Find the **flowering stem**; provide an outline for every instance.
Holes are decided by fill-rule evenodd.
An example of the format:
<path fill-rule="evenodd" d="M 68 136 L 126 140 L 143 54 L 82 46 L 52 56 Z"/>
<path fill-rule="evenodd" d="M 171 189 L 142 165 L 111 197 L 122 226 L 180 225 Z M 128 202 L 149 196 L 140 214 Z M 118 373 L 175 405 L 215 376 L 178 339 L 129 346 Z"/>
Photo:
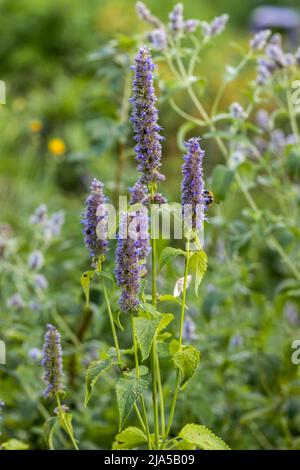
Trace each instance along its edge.
<path fill-rule="evenodd" d="M 188 237 L 187 241 L 185 263 L 184 280 L 183 287 L 182 302 L 180 319 L 179 342 L 179 350 L 182 345 L 182 341 L 184 322 L 185 311 L 186 299 L 187 283 L 189 266 L 190 248 L 190 241 Z M 180 386 L 180 376 L 178 368 L 177 370 L 175 390 L 171 407 L 169 420 L 166 432 L 164 438 L 163 445 L 169 434 L 172 424 L 175 412 L 176 405 L 177 401 L 177 398 Z"/>
<path fill-rule="evenodd" d="M 152 394 L 154 417 L 154 427 L 155 441 L 156 447 L 158 450 L 159 440 L 159 420 L 158 413 L 157 390 L 157 362 L 156 357 L 157 353 L 156 348 L 156 341 L 155 337 L 153 338 L 152 349 L 151 365 L 152 379 Z M 156 241 L 153 237 L 151 240 L 152 250 L 152 303 L 155 308 L 156 306 L 156 299 L 157 295 L 156 290 Z"/>
<path fill-rule="evenodd" d="M 107 306 L 107 308 L 109 315 L 110 323 L 112 331 L 114 343 L 116 351 L 118 364 L 118 365 L 121 371 L 122 369 L 122 361 L 119 344 L 118 340 L 115 326 L 112 312 L 108 295 L 104 280 L 103 281 L 103 290 Z M 134 408 L 140 423 L 144 431 L 147 432 L 147 427 L 144 423 L 143 419 L 137 406 L 135 402 L 134 407 Z"/>
<path fill-rule="evenodd" d="M 70 438 L 75 450 L 79 450 L 78 446 L 75 439 L 72 429 L 69 424 L 65 418 L 65 414 L 62 408 L 58 392 L 56 395 L 56 399 L 58 407 L 59 413 L 59 417 L 61 420 L 64 427 Z"/>
<path fill-rule="evenodd" d="M 138 380 L 140 378 L 140 374 L 138 356 L 138 352 L 135 329 L 134 318 L 133 314 L 132 313 L 130 314 L 132 331 L 133 343 L 135 360 L 136 376 Z M 145 424 L 145 431 L 147 436 L 148 446 L 151 451 L 152 448 L 151 439 L 150 435 L 148 422 L 146 409 L 144 399 L 142 395 L 141 400 L 142 408 L 144 416 Z"/>
<path fill-rule="evenodd" d="M 108 296 L 107 291 L 104 280 L 102 282 L 103 286 L 103 290 L 107 306 L 107 308 L 109 315 L 110 323 L 112 331 L 117 357 L 118 364 L 121 369 L 122 367 L 122 362 L 119 345 L 115 327 L 113 316 Z"/>

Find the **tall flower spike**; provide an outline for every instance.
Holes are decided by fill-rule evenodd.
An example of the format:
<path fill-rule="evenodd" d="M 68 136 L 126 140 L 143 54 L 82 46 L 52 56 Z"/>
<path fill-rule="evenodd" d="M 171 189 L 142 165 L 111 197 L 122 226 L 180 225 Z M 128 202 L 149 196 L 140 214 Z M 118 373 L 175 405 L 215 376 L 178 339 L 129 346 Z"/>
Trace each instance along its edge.
<path fill-rule="evenodd" d="M 97 234 L 97 226 L 101 227 L 100 223 L 104 221 L 106 217 L 105 204 L 107 200 L 103 192 L 103 184 L 96 179 L 93 179 L 90 188 L 90 194 L 85 202 L 86 208 L 83 215 L 82 222 L 84 227 L 83 231 L 85 244 L 92 258 L 96 258 L 105 254 L 108 248 L 108 243 L 104 229 L 99 238 L 99 230 Z"/>
<path fill-rule="evenodd" d="M 133 87 L 133 95 L 131 99 L 132 105 L 132 115 L 131 119 L 133 123 L 135 135 L 135 139 L 137 143 L 135 147 L 136 155 L 136 159 L 138 163 L 138 170 L 141 174 L 140 182 L 144 184 L 154 183 L 158 180 L 163 180 L 164 176 L 160 173 L 161 159 L 161 143 L 162 138 L 159 133 L 161 129 L 158 123 L 158 112 L 155 106 L 157 100 L 154 89 L 153 80 L 153 74 L 154 66 L 148 47 L 141 47 L 135 59 Z"/>
<path fill-rule="evenodd" d="M 118 237 L 118 243 L 116 255 L 116 268 L 115 272 L 118 285 L 122 290 L 119 304 L 122 311 L 127 313 L 136 309 L 138 305 L 138 293 L 140 286 L 140 281 L 145 269 L 146 259 L 149 252 L 148 218 L 144 211 L 139 211 L 135 212 L 122 212 L 120 218 L 120 225 Z"/>
<path fill-rule="evenodd" d="M 47 326 L 47 331 L 44 338 L 44 343 L 42 353 L 43 355 L 41 363 L 45 371 L 43 379 L 47 382 L 47 386 L 44 392 L 44 396 L 47 398 L 51 398 L 64 390 L 62 382 L 63 375 L 62 356 L 62 351 L 60 339 L 60 335 L 56 328 L 53 325 L 49 324 Z"/>
<path fill-rule="evenodd" d="M 205 204 L 203 193 L 204 189 L 203 172 L 202 164 L 205 153 L 200 146 L 200 138 L 190 138 L 185 144 L 187 150 L 182 167 L 182 172 L 183 178 L 181 191 L 182 207 L 184 219 L 188 217 L 191 219 L 191 230 L 201 230 L 203 225 L 204 218 Z"/>

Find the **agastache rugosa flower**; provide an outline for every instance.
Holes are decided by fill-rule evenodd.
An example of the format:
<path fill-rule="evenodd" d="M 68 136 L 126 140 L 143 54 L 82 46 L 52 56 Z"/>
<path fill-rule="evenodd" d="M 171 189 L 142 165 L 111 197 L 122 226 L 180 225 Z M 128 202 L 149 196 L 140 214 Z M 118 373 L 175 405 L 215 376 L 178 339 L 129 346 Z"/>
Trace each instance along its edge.
<path fill-rule="evenodd" d="M 136 144 L 135 148 L 138 165 L 138 171 L 142 174 L 140 179 L 143 184 L 155 183 L 158 180 L 163 180 L 164 176 L 159 171 L 161 164 L 161 143 L 162 138 L 159 133 L 161 129 L 158 123 L 158 112 L 155 106 L 157 100 L 154 89 L 153 80 L 153 74 L 154 66 L 148 47 L 142 47 L 139 51 L 135 59 L 133 87 L 133 95 L 131 99 L 133 109 L 131 118 L 134 128 Z"/>
<path fill-rule="evenodd" d="M 129 189 L 131 196 L 130 201 L 130 205 L 139 203 L 148 206 L 150 201 L 150 195 L 146 185 L 142 184 L 140 180 L 138 180 L 133 187 Z M 160 204 L 158 205 L 164 204 L 168 201 L 167 200 L 162 194 L 157 192 L 153 197 L 153 204 Z"/>
<path fill-rule="evenodd" d="M 186 155 L 184 157 L 184 163 L 182 166 L 182 172 L 183 178 L 181 192 L 182 208 L 185 221 L 187 217 L 191 219 L 189 222 L 191 230 L 201 230 L 203 225 L 204 217 L 205 203 L 203 195 L 204 188 L 203 173 L 203 169 L 202 164 L 205 153 L 200 146 L 200 138 L 190 138 L 185 144 L 187 151 Z"/>
<path fill-rule="evenodd" d="M 145 269 L 146 259 L 149 252 L 149 244 L 148 221 L 147 211 L 142 210 L 134 212 L 122 212 L 120 218 L 120 224 L 118 238 L 118 243 L 116 255 L 116 268 L 115 272 L 118 285 L 122 290 L 119 304 L 122 311 L 126 313 L 135 310 L 138 306 L 138 293 L 140 286 L 140 281 Z"/>
<path fill-rule="evenodd" d="M 222 33 L 227 23 L 229 18 L 229 14 L 225 14 L 215 17 L 211 23 L 205 22 L 206 21 L 201 22 L 202 31 L 204 36 L 208 38 L 218 35 Z"/>
<path fill-rule="evenodd" d="M 42 353 L 43 355 L 41 363 L 44 368 L 45 372 L 43 377 L 47 384 L 47 386 L 44 392 L 44 396 L 47 398 L 51 398 L 58 393 L 63 392 L 64 388 L 62 382 L 63 375 L 62 356 L 62 351 L 60 338 L 60 334 L 54 326 L 48 323 L 47 327 L 47 331 L 44 338 L 44 343 Z"/>
<path fill-rule="evenodd" d="M 93 179 L 90 188 L 90 194 L 85 202 L 86 208 L 83 215 L 82 223 L 84 227 L 83 231 L 85 244 L 89 251 L 91 257 L 95 258 L 105 254 L 108 248 L 108 242 L 106 238 L 106 234 L 104 228 L 101 232 L 100 237 L 97 228 L 101 225 L 97 225 L 104 222 L 106 217 L 105 204 L 107 200 L 103 192 L 103 184 L 96 179 Z"/>

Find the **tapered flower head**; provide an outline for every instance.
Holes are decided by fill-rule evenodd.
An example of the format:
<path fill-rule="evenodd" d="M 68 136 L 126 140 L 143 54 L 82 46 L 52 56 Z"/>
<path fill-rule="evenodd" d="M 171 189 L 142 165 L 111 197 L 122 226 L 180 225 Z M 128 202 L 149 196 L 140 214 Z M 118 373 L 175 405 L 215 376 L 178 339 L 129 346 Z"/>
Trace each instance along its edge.
<path fill-rule="evenodd" d="M 182 166 L 182 173 L 183 177 L 182 186 L 182 193 L 181 197 L 182 201 L 183 215 L 185 219 L 189 218 L 189 225 L 192 230 L 201 230 L 203 225 L 205 205 L 203 194 L 204 189 L 203 172 L 202 164 L 205 153 L 200 146 L 200 138 L 190 138 L 185 144 L 187 151 L 186 155 L 184 157 L 184 163 Z"/>
<path fill-rule="evenodd" d="M 41 362 L 44 368 L 45 372 L 43 377 L 47 384 L 47 386 L 44 392 L 44 396 L 47 398 L 51 398 L 65 389 L 62 383 L 63 374 L 62 357 L 62 350 L 61 346 L 60 335 L 56 328 L 52 325 L 48 323 L 46 333 L 44 339 L 44 343 L 42 353 L 43 357 Z"/>
<path fill-rule="evenodd" d="M 136 143 L 135 149 L 136 153 L 136 159 L 138 163 L 138 171 L 142 174 L 140 179 L 143 184 L 154 183 L 165 178 L 160 172 L 161 160 L 161 142 L 162 138 L 159 133 L 161 129 L 158 123 L 158 112 L 155 106 L 157 100 L 154 89 L 153 80 L 153 74 L 154 66 L 149 49 L 146 47 L 142 47 L 135 58 L 133 88 L 133 94 L 131 99 L 132 107 L 132 115 L 131 119 L 133 123 Z"/>
<path fill-rule="evenodd" d="M 89 251 L 91 257 L 96 258 L 105 254 L 108 248 L 108 242 L 104 228 L 105 224 L 104 224 L 106 216 L 105 205 L 107 199 L 104 195 L 103 190 L 103 184 L 96 179 L 93 179 L 90 188 L 90 194 L 85 202 L 86 208 L 83 215 L 82 222 L 84 227 L 83 231 L 85 244 Z M 99 230 L 103 222 L 103 230 L 99 231 Z"/>
<path fill-rule="evenodd" d="M 122 290 L 119 304 L 122 311 L 126 313 L 135 310 L 138 305 L 138 293 L 140 286 L 140 281 L 145 271 L 146 259 L 150 250 L 149 245 L 148 219 L 147 210 L 143 211 L 142 209 L 134 212 L 122 212 L 120 218 L 120 224 L 118 238 L 118 244 L 116 256 L 116 268 L 115 272 L 118 285 Z"/>

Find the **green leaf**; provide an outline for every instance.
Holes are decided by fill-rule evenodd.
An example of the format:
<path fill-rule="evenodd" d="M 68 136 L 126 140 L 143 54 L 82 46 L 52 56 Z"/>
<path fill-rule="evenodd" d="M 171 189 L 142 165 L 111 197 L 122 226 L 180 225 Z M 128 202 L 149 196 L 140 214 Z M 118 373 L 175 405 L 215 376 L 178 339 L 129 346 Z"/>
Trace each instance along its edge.
<path fill-rule="evenodd" d="M 139 367 L 139 375 L 142 376 L 147 375 L 149 372 L 149 370 L 147 366 L 141 365 Z M 135 368 L 127 372 L 124 372 L 124 373 L 126 376 L 135 378 L 137 374 L 136 375 L 136 370 Z"/>
<path fill-rule="evenodd" d="M 150 353 L 153 340 L 157 328 L 159 323 L 159 319 L 149 319 L 141 317 L 134 317 L 134 321 L 136 332 L 137 339 L 142 355 L 143 360 L 147 359 Z"/>
<path fill-rule="evenodd" d="M 164 313 L 166 314 L 162 314 L 162 318 L 161 318 L 157 327 L 157 334 L 161 332 L 163 330 L 173 321 L 174 317 L 174 315 L 170 313 Z"/>
<path fill-rule="evenodd" d="M 163 295 L 159 296 L 158 302 L 173 302 L 178 304 L 181 305 L 181 300 L 178 298 L 177 298 L 170 294 L 165 294 L 167 295 Z"/>
<path fill-rule="evenodd" d="M 207 428 L 204 425 L 188 424 L 180 431 L 179 435 L 183 440 L 195 445 L 200 449 L 205 450 L 230 450 L 229 446 L 220 438 Z"/>
<path fill-rule="evenodd" d="M 126 450 L 135 448 L 147 442 L 147 439 L 145 435 L 142 430 L 136 427 L 128 427 L 120 433 L 115 436 L 115 440 L 112 446 L 112 450 Z"/>
<path fill-rule="evenodd" d="M 148 387 L 148 383 L 145 379 L 137 378 L 121 378 L 118 382 L 116 386 L 117 401 L 118 405 L 119 413 L 119 430 L 121 430 L 129 415 L 132 409 L 135 402 L 141 397 L 144 392 Z"/>
<path fill-rule="evenodd" d="M 198 251 L 193 253 L 193 254 L 190 259 L 190 267 L 194 274 L 195 291 L 196 295 L 197 297 L 198 295 L 198 291 L 200 284 L 207 269 L 207 256 L 205 252 L 206 251 L 200 250 Z"/>
<path fill-rule="evenodd" d="M 90 284 L 91 280 L 92 280 L 95 273 L 95 271 L 85 271 L 81 276 L 80 280 L 81 284 L 85 297 L 87 307 L 89 304 Z"/>
<path fill-rule="evenodd" d="M 7 451 L 16 450 L 27 450 L 29 449 L 29 445 L 19 440 L 15 439 L 9 439 L 9 440 L 1 444 L 1 448 L 4 450 L 9 450 Z"/>
<path fill-rule="evenodd" d="M 53 436 L 58 423 L 58 417 L 50 417 L 45 423 L 43 427 L 44 432 L 44 436 L 47 444 L 50 450 L 54 450 L 53 440 Z"/>
<path fill-rule="evenodd" d="M 160 269 L 161 269 L 166 265 L 171 262 L 179 255 L 181 255 L 186 256 L 186 252 L 184 250 L 176 248 L 170 247 L 166 247 L 162 252 L 159 259 Z"/>
<path fill-rule="evenodd" d="M 116 363 L 112 357 L 103 360 L 99 360 L 91 362 L 88 368 L 86 375 L 86 385 L 85 400 L 84 404 L 86 407 L 92 395 L 93 391 L 95 385 L 102 373 Z"/>
<path fill-rule="evenodd" d="M 181 387 L 185 386 L 194 374 L 198 366 L 200 358 L 200 353 L 195 347 L 191 346 L 181 346 L 179 349 L 179 344 L 177 340 L 173 340 L 170 344 L 169 349 L 173 361 L 176 367 L 179 369 L 181 381 L 180 383 Z"/>
<path fill-rule="evenodd" d="M 72 414 L 63 412 L 61 413 L 59 413 L 58 418 L 60 425 L 66 432 L 67 434 L 68 432 L 69 435 L 70 429 L 73 435 L 72 417 Z"/>

